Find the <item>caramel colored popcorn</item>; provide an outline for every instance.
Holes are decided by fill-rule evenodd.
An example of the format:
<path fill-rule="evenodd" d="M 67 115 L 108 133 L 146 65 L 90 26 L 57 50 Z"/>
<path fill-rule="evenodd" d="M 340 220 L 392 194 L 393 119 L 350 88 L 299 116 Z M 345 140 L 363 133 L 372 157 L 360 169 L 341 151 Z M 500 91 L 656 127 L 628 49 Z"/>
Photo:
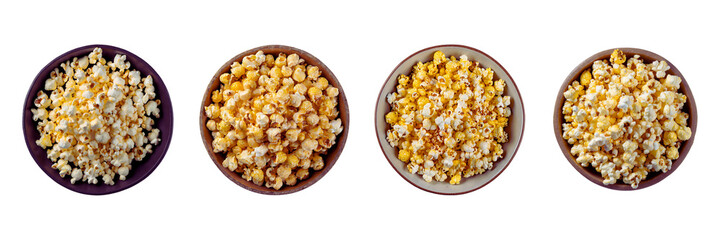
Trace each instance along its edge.
<path fill-rule="evenodd" d="M 583 72 L 578 80 L 572 82 L 563 94 L 565 99 L 562 111 L 564 117 L 563 130 L 563 138 L 572 145 L 571 154 L 576 157 L 576 162 L 584 167 L 591 166 L 602 175 L 604 184 L 613 184 L 620 180 L 634 188 L 652 172 L 666 172 L 671 169 L 673 161 L 678 158 L 680 145 L 691 137 L 691 130 L 687 125 L 689 114 L 682 111 L 683 106 L 686 102 L 686 96 L 679 92 L 681 77 L 665 73 L 670 68 L 665 61 L 655 61 L 647 65 L 636 55 L 629 59 L 620 50 L 615 50 L 608 60 L 598 60 L 593 63 L 592 68 Z"/>
<path fill-rule="evenodd" d="M 511 97 L 503 95 L 506 85 L 503 79 L 494 80 L 494 72 L 489 68 L 482 68 L 478 62 L 470 62 L 464 54 L 458 60 L 452 55 L 449 59 L 440 51 L 436 51 L 431 62 L 418 62 L 409 75 L 399 75 L 396 90 L 387 95 L 387 101 L 391 106 L 391 111 L 386 114 L 385 118 L 390 127 L 387 131 L 387 140 L 391 146 L 398 148 L 398 159 L 404 162 L 409 172 L 421 175 L 425 181 L 447 181 L 451 184 L 460 184 L 462 179 L 483 173 L 493 167 L 494 162 L 503 157 L 504 151 L 501 144 L 508 141 L 508 136 L 505 130 L 511 113 L 510 106 Z"/>
<path fill-rule="evenodd" d="M 208 118 L 206 126 L 212 133 L 213 139 L 212 143 L 213 151 L 224 153 L 226 157 L 222 163 L 223 167 L 240 174 L 245 179 L 259 185 L 278 190 L 284 186 L 292 186 L 307 178 L 311 170 L 316 171 L 321 170 L 325 164 L 322 155 L 336 143 L 336 136 L 344 130 L 337 110 L 339 89 L 331 86 L 318 67 L 306 64 L 297 54 L 286 55 L 282 53 L 276 56 L 259 51 L 255 54 L 246 56 L 241 61 L 232 63 L 230 72 L 220 75 L 221 87 L 211 93 L 211 104 L 205 107 L 205 113 Z"/>

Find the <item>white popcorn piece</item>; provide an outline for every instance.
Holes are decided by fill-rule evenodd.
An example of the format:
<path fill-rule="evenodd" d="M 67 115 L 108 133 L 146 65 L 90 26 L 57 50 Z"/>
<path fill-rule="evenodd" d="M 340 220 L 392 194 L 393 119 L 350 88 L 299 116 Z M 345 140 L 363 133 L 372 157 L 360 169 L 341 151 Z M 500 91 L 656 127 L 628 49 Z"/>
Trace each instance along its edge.
<path fill-rule="evenodd" d="M 159 139 L 160 133 L 159 129 L 153 129 L 148 135 L 148 139 L 150 144 L 157 145 L 160 143 L 160 137 Z"/>
<path fill-rule="evenodd" d="M 76 168 L 72 170 L 71 177 L 71 184 L 75 184 L 77 181 L 81 180 L 83 175 L 81 170 L 78 168 Z"/>
<path fill-rule="evenodd" d="M 55 80 L 53 79 L 47 79 L 44 86 L 44 89 L 48 91 L 52 91 L 56 89 L 57 88 L 57 84 Z"/>
<path fill-rule="evenodd" d="M 668 75 L 665 79 L 664 84 L 665 86 L 670 87 L 670 88 L 675 90 L 680 88 L 681 78 L 677 76 L 673 75 Z"/>
<path fill-rule="evenodd" d="M 120 89 L 119 85 L 114 85 L 108 90 L 107 97 L 108 95 L 108 100 L 113 103 L 117 102 L 122 99 L 124 98 L 124 96 L 122 90 L 123 89 Z"/>
<path fill-rule="evenodd" d="M 159 118 L 160 116 L 160 108 L 158 108 L 159 104 L 159 101 L 157 100 L 155 101 L 148 101 L 150 102 L 146 103 L 145 108 L 146 115 L 150 116 L 151 115 L 154 117 Z"/>
<path fill-rule="evenodd" d="M 622 96 L 619 101 L 617 107 L 622 110 L 626 111 L 630 108 L 634 101 L 633 97 L 631 96 Z"/>
<path fill-rule="evenodd" d="M 31 111 L 33 115 L 32 119 L 34 120 L 32 121 L 40 121 L 44 120 L 48 118 L 48 112 L 47 110 L 43 108 L 38 108 L 40 109 L 31 109 Z"/>
<path fill-rule="evenodd" d="M 342 133 L 343 128 L 342 124 L 341 119 L 335 119 L 330 122 L 331 126 L 330 131 L 330 133 L 335 134 L 339 134 L 341 131 Z"/>

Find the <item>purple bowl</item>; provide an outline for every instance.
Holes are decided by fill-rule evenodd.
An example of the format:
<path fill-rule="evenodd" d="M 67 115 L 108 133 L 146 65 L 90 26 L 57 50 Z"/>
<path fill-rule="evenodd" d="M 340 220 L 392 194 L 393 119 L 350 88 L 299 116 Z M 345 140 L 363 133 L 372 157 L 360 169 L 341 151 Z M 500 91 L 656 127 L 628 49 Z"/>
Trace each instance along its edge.
<path fill-rule="evenodd" d="M 171 100 L 165 85 L 160 77 L 151 66 L 139 57 L 129 51 L 112 46 L 104 45 L 88 45 L 71 50 L 59 56 L 46 65 L 38 74 L 31 85 L 25 100 L 23 111 L 23 131 L 26 144 L 30 153 L 38 165 L 49 177 L 62 186 L 75 192 L 93 195 L 100 195 L 118 192 L 131 187 L 143 180 L 157 167 L 165 155 L 171 141 L 173 126 L 173 116 Z M 104 59 L 112 58 L 117 54 L 124 54 L 131 64 L 131 68 L 140 71 L 142 76 L 151 75 L 156 89 L 157 98 L 161 100 L 160 108 L 161 112 L 160 118 L 155 120 L 155 127 L 160 130 L 161 143 L 153 148 L 153 153 L 148 155 L 141 161 L 135 161 L 131 162 L 132 167 L 126 179 L 122 181 L 115 179 L 115 185 L 106 185 L 101 182 L 97 184 L 89 184 L 85 182 L 77 182 L 71 185 L 69 175 L 64 178 L 59 176 L 59 171 L 50 167 L 53 163 L 47 156 L 46 150 L 38 146 L 35 142 L 40 137 L 36 127 L 36 122 L 32 120 L 31 109 L 35 107 L 33 103 L 37 93 L 43 88 L 44 82 L 54 68 L 60 68 L 60 64 L 75 57 L 87 56 L 96 47 L 102 48 Z"/>

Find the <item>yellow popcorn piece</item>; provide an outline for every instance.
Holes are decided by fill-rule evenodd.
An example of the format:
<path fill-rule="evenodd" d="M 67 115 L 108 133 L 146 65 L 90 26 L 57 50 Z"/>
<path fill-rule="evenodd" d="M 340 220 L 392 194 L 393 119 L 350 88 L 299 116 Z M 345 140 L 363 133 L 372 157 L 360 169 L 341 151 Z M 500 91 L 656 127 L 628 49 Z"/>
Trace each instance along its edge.
<path fill-rule="evenodd" d="M 259 185 L 278 190 L 285 186 L 291 186 L 308 177 L 311 171 L 320 171 L 325 165 L 322 155 L 336 143 L 336 137 L 344 130 L 337 110 L 339 89 L 331 86 L 318 67 L 306 64 L 297 54 L 286 55 L 281 53 L 276 56 L 259 51 L 254 54 L 243 57 L 241 62 L 232 63 L 229 73 L 222 74 L 220 87 L 211 94 L 212 103 L 205 108 L 207 118 L 206 126 L 213 134 L 213 151 L 227 154 L 223 166 L 240 174 L 242 178 Z"/>
<path fill-rule="evenodd" d="M 586 86 L 588 86 L 589 85 L 591 80 L 593 77 L 591 73 L 590 74 L 590 70 L 587 70 L 583 72 L 580 79 L 581 85 Z"/>
<path fill-rule="evenodd" d="M 621 50 L 615 50 L 608 59 L 595 61 L 590 69 L 585 70 L 578 80 L 572 82 L 563 95 L 565 99 L 562 110 L 564 118 L 562 137 L 572 146 L 571 153 L 581 166 L 594 168 L 604 179 L 604 184 L 613 184 L 620 180 L 636 189 L 640 182 L 646 178 L 649 172 L 666 172 L 672 167 L 672 161 L 679 157 L 679 147 L 682 141 L 690 139 L 692 133 L 687 124 L 688 114 L 681 111 L 687 97 L 677 91 L 681 80 L 676 76 L 664 73 L 670 69 L 665 61 L 655 61 L 647 65 L 637 56 L 628 59 Z"/>
<path fill-rule="evenodd" d="M 459 184 L 461 179 L 461 175 L 457 174 L 453 176 L 449 181 L 449 183 L 453 185 L 458 184 Z"/>
<path fill-rule="evenodd" d="M 211 98 L 213 102 L 217 103 L 218 102 L 222 101 L 222 96 L 219 91 L 213 91 L 212 94 Z"/>
<path fill-rule="evenodd" d="M 410 158 L 410 152 L 406 150 L 400 150 L 398 156 L 399 159 L 404 162 L 408 162 Z"/>
<path fill-rule="evenodd" d="M 414 65 L 410 74 L 398 76 L 396 90 L 386 97 L 392 109 L 384 116 L 389 126 L 386 140 L 394 147 L 398 147 L 398 159 L 405 163 L 408 171 L 422 176 L 425 181 L 447 181 L 451 184 L 459 184 L 462 178 L 480 174 L 492 168 L 495 161 L 502 158 L 503 152 L 500 144 L 508 141 L 508 135 L 504 130 L 511 115 L 510 106 L 511 98 L 503 95 L 506 88 L 505 80 L 500 79 L 493 81 L 494 73 L 490 68 L 483 68 L 476 62 L 471 62 L 464 56 L 447 58 L 443 52 L 439 51 L 433 53 L 433 60 L 425 63 L 421 62 Z"/>
<path fill-rule="evenodd" d="M 251 177 L 253 182 L 258 185 L 262 184 L 264 180 L 264 175 L 263 171 L 257 168 L 255 168 L 252 170 Z"/>
<path fill-rule="evenodd" d="M 399 120 L 398 119 L 397 113 L 393 112 L 389 112 L 385 117 L 387 123 L 392 124 Z"/>
<path fill-rule="evenodd" d="M 243 87 L 241 82 L 237 81 L 236 81 L 232 83 L 230 89 L 236 92 L 243 90 Z"/>
<path fill-rule="evenodd" d="M 623 55 L 623 52 L 617 49 L 615 50 L 614 50 L 610 58 L 610 61 L 615 64 L 622 64 L 626 62 L 626 57 L 624 53 Z"/>

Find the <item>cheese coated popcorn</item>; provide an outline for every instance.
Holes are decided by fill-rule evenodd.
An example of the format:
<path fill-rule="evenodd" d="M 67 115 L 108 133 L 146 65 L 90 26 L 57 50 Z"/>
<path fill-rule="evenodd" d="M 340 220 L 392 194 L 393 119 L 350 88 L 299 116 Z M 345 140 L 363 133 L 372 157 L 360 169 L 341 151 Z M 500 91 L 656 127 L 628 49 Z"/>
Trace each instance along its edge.
<path fill-rule="evenodd" d="M 682 142 L 691 138 L 691 130 L 687 125 L 689 114 L 682 111 L 683 106 L 686 102 L 686 96 L 679 92 L 681 77 L 665 73 L 671 67 L 664 61 L 655 61 L 646 65 L 638 54 L 628 60 L 622 51 L 615 50 L 609 59 L 595 61 L 591 68 L 583 72 L 578 80 L 572 82 L 563 94 L 565 101 L 562 110 L 564 118 L 562 137 L 572 146 L 571 153 L 582 167 L 591 167 L 601 174 L 606 185 L 620 181 L 634 188 L 652 172 L 666 172 L 671 169 L 673 161 L 679 157 L 679 149 Z"/>
<path fill-rule="evenodd" d="M 213 139 L 212 146 L 214 152 L 224 153 L 227 157 L 222 161 L 222 166 L 241 175 L 245 179 L 259 185 L 278 190 L 284 186 L 292 186 L 307 178 L 311 171 L 320 171 L 325 165 L 323 156 L 336 142 L 336 136 L 342 132 L 343 128 L 337 108 L 339 89 L 330 85 L 318 67 L 306 64 L 304 59 L 295 54 L 288 55 L 281 53 L 277 55 L 265 54 L 261 50 L 256 53 L 243 57 L 242 61 L 232 63 L 230 72 L 220 75 L 221 87 L 211 93 L 211 104 L 204 107 L 207 119 L 206 126 L 212 133 Z"/>
<path fill-rule="evenodd" d="M 387 139 L 391 146 L 398 148 L 398 159 L 405 163 L 410 173 L 421 175 L 425 181 L 447 181 L 451 184 L 460 184 L 462 179 L 483 173 L 493 167 L 494 162 L 503 157 L 504 151 L 501 144 L 508 141 L 508 135 L 504 129 L 508 124 L 511 113 L 510 106 L 511 98 L 503 95 L 506 84 L 503 79 L 494 79 L 494 72 L 489 68 L 482 68 L 479 63 L 470 61 L 463 55 L 457 59 L 453 56 L 447 58 L 443 52 L 438 51 L 433 54 L 433 60 L 428 62 L 418 62 L 413 68 L 411 74 L 398 76 L 396 91 L 388 94 L 386 98 L 392 109 L 386 114 L 385 119 L 388 124 Z"/>
<path fill-rule="evenodd" d="M 159 100 L 155 99 L 156 93 L 151 76 L 141 77 L 140 72 L 131 69 L 131 63 L 127 61 L 125 55 L 116 55 L 110 63 L 102 57 L 102 48 L 95 48 L 89 55 L 67 61 L 53 70 L 44 84 L 44 89 L 38 92 L 34 102 L 35 108 L 31 110 L 41 137 L 35 141 L 37 145 L 47 150 L 47 156 L 53 163 L 52 168 L 57 169 L 61 177 L 70 176 L 71 183 L 84 182 L 95 184 L 101 181 L 105 184 L 113 185 L 117 179 L 125 181 L 132 168 L 132 161 L 140 161 L 153 151 L 153 146 L 160 143 L 160 130 L 153 127 L 155 118 L 160 116 Z"/>

